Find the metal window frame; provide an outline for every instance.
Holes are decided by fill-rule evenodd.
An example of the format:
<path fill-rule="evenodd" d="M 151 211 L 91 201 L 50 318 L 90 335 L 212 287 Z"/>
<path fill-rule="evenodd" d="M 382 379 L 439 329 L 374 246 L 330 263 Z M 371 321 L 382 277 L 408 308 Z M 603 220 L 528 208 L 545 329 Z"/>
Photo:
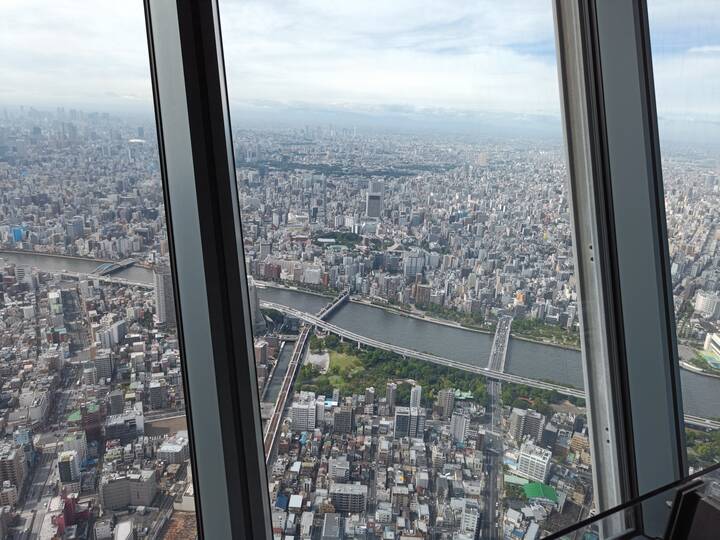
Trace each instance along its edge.
<path fill-rule="evenodd" d="M 164 194 L 174 287 L 178 313 L 178 335 L 183 359 L 188 410 L 199 534 L 205 538 L 270 538 L 268 485 L 262 446 L 260 411 L 252 344 L 249 304 L 242 237 L 217 1 L 197 2 L 190 0 L 145 0 L 146 22 Z"/>
<path fill-rule="evenodd" d="M 554 0 L 556 30 L 565 133 L 570 174 L 583 329 L 583 359 L 590 413 L 594 482 L 600 512 L 686 476 L 683 411 L 670 275 L 670 269 L 646 1 L 642 0 Z M 651 534 L 662 534 L 667 508 L 659 501 L 645 502 L 634 526 Z"/>
<path fill-rule="evenodd" d="M 684 477 L 686 462 L 663 196 L 645 0 L 554 0 L 564 124 L 570 172 L 575 253 L 578 267 L 585 381 L 589 402 L 595 490 L 600 511 Z M 200 534 L 208 538 L 269 538 L 269 501 L 263 453 L 238 200 L 217 0 L 145 0 L 152 77 L 181 347 L 184 364 Z M 641 525 L 648 531 L 662 522 L 663 508 L 645 506 Z"/>

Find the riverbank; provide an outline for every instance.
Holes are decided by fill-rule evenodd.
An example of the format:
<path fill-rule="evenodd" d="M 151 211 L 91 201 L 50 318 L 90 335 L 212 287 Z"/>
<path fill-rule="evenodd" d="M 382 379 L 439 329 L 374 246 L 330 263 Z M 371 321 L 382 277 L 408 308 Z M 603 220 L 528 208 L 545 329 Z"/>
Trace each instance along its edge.
<path fill-rule="evenodd" d="M 713 370 L 710 368 L 705 368 L 697 363 L 706 363 L 698 349 L 688 344 L 682 343 L 678 344 L 679 362 L 680 368 L 698 375 L 716 379 L 720 379 L 720 374 L 717 370 Z"/>
<path fill-rule="evenodd" d="M 531 343 L 545 345 L 571 351 L 581 352 L 581 348 L 563 344 L 556 343 L 554 342 L 535 339 L 513 333 L 511 331 L 511 338 Z"/>
<path fill-rule="evenodd" d="M 711 378 L 720 379 L 720 375 L 709 372 L 699 367 L 682 360 L 679 361 L 680 368 L 694 373 L 700 375 Z"/>
<path fill-rule="evenodd" d="M 441 319 L 407 311 L 392 305 L 382 305 L 354 297 L 350 301 L 354 303 L 380 309 L 402 316 L 435 324 L 468 331 L 480 333 L 486 335 L 494 335 L 493 331 L 483 329 L 464 325 L 455 321 Z M 581 348 L 568 345 L 542 340 L 536 339 L 510 332 L 511 337 L 522 341 L 549 346 L 571 351 L 580 352 Z"/>
<path fill-rule="evenodd" d="M 376 303 L 360 297 L 355 296 L 350 298 L 350 302 L 356 304 L 378 309 L 397 315 L 417 320 L 451 328 L 477 333 L 488 336 L 494 335 L 494 331 L 465 325 L 456 321 L 441 319 L 436 317 L 428 316 L 425 311 L 419 313 L 406 310 L 394 305 L 388 304 L 385 305 Z M 325 298 L 334 298 L 325 294 L 313 290 L 305 289 L 274 282 L 256 281 L 258 285 L 264 286 L 281 290 L 303 293 Z M 516 334 L 511 332 L 511 336 L 515 339 L 531 343 L 549 346 L 570 351 L 579 352 L 581 348 L 554 342 L 531 338 L 523 335 Z"/>
<path fill-rule="evenodd" d="M 369 300 L 364 300 L 356 297 L 349 300 L 353 303 L 363 305 L 383 310 L 402 316 L 418 320 L 432 323 L 462 330 L 481 333 L 487 335 L 494 335 L 491 331 L 473 327 L 466 326 L 455 321 L 445 320 L 404 310 L 391 305 L 383 305 L 375 303 Z"/>
<path fill-rule="evenodd" d="M 92 263 L 97 263 L 97 266 L 104 264 L 121 262 L 121 259 L 106 259 L 80 256 L 37 251 L 23 250 L 4 248 L 0 248 L 0 259 L 5 254 L 9 255 L 34 256 L 58 259 L 63 259 L 71 261 L 78 261 Z M 152 270 L 154 265 L 133 259 L 135 261 L 133 265 L 139 267 Z"/>
<path fill-rule="evenodd" d="M 280 283 L 255 280 L 255 284 L 260 288 L 271 288 L 306 294 L 310 294 L 316 296 L 329 299 L 330 300 L 334 300 L 335 296 L 327 294 L 310 289 L 302 288 L 294 286 L 290 286 Z"/>

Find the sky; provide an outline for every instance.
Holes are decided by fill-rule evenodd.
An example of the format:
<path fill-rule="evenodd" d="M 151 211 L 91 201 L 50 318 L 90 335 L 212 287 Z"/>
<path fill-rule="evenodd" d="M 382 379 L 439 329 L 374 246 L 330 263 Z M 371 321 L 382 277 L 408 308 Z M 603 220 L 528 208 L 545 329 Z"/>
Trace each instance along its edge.
<path fill-rule="evenodd" d="M 559 104 L 551 0 L 459 0 L 435 2 L 423 0 L 364 1 L 320 0 L 220 0 L 221 15 L 231 107 L 249 107 L 257 111 L 284 109 L 319 109 L 374 114 L 411 114 L 452 117 L 481 114 L 527 116 L 559 116 Z M 140 109 L 152 106 L 142 0 L 1 0 L 0 5 L 0 104 L 47 106 L 65 105 L 89 109 Z M 649 0 L 657 100 L 661 118 L 692 120 L 720 119 L 720 11 L 715 0 Z"/>

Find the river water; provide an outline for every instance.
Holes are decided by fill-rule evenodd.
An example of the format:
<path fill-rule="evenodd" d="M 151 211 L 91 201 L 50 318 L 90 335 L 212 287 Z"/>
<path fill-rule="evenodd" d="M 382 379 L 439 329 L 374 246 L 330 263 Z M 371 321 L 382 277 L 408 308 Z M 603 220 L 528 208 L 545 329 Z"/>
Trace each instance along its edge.
<path fill-rule="evenodd" d="M 487 365 L 493 335 L 424 321 L 363 304 L 349 303 L 339 309 L 330 319 L 333 323 L 350 331 L 371 336 L 377 340 L 475 365 Z M 506 371 L 526 377 L 582 388 L 583 382 L 580 351 L 573 350 L 511 338 L 509 344 Z M 703 417 L 720 417 L 720 380 L 681 370 L 684 407 L 686 413 Z M 91 272 L 98 266 L 98 262 L 30 254 L 0 253 L 0 258 L 18 264 L 25 264 L 49 271 Z M 297 291 L 267 287 L 258 289 L 261 299 L 288 306 L 311 313 L 316 313 L 330 301 L 327 297 Z M 132 267 L 114 274 L 114 276 L 145 283 L 153 283 L 152 271 L 139 267 Z"/>

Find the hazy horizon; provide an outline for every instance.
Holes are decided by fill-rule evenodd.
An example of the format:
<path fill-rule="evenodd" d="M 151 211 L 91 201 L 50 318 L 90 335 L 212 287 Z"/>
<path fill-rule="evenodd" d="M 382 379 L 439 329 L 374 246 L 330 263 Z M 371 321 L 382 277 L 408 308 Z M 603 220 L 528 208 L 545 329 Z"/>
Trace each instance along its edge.
<path fill-rule="evenodd" d="M 275 126 L 330 123 L 386 129 L 553 137 L 561 137 L 560 107 L 551 3 L 532 0 L 460 0 L 439 4 L 428 1 L 373 2 L 361 5 L 306 0 L 290 3 L 273 0 L 220 0 L 220 7 L 230 104 L 235 127 L 268 123 Z M 83 6 L 82 17 L 71 0 L 6 0 L 0 7 L 0 106 L 63 107 L 152 117 L 152 99 L 143 8 L 140 1 L 119 3 L 103 0 Z M 649 0 L 658 113 L 663 137 L 686 142 L 720 140 L 720 83 L 720 12 L 712 0 L 683 1 L 683 17 L 677 17 L 678 3 L 668 0 Z"/>

